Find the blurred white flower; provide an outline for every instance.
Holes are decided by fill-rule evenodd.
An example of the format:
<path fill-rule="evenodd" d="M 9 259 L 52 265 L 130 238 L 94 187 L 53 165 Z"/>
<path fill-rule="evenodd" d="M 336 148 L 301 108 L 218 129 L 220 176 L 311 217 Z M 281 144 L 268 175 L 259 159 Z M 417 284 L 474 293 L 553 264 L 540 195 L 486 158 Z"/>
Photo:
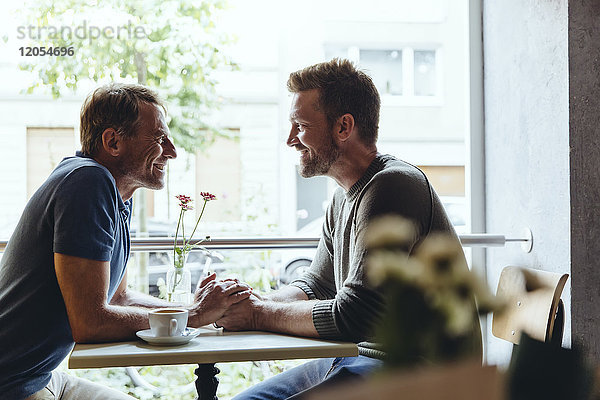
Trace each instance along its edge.
<path fill-rule="evenodd" d="M 466 335 L 473 330 L 474 323 L 477 315 L 475 311 L 475 305 L 473 295 L 470 284 L 466 279 L 461 282 L 457 281 L 453 285 L 439 288 L 431 295 L 433 308 L 440 311 L 445 316 L 444 325 L 446 333 L 452 337 L 456 337 Z"/>
<path fill-rule="evenodd" d="M 431 359 L 448 360 L 470 351 L 474 348 L 471 344 L 477 341 L 475 330 L 478 322 L 478 312 L 485 313 L 498 309 L 499 303 L 486 286 L 467 266 L 462 248 L 455 237 L 437 233 L 430 234 L 417 244 L 410 257 L 408 253 L 417 242 L 415 225 L 400 216 L 386 216 L 376 219 L 368 228 L 366 238 L 368 251 L 366 272 L 371 283 L 381 288 L 387 299 L 390 315 L 385 315 L 383 329 L 394 329 L 394 332 L 381 333 L 383 347 L 397 359 L 391 362 L 403 364 L 403 357 L 418 359 L 422 357 Z M 416 326 L 422 327 L 418 333 L 409 331 Z M 396 319 L 403 323 L 389 324 L 390 319 Z M 395 332 L 399 329 L 407 329 L 407 332 Z M 404 341 L 397 341 L 396 337 L 404 337 Z"/>
<path fill-rule="evenodd" d="M 368 249 L 386 248 L 392 248 L 409 251 L 416 239 L 416 230 L 414 224 L 407 219 L 396 215 L 385 215 L 374 219 L 368 226 L 365 238 L 366 245 Z"/>
<path fill-rule="evenodd" d="M 377 285 L 381 285 L 389 279 L 410 284 L 412 283 L 417 284 L 422 277 L 422 266 L 418 261 L 408 257 L 406 253 L 397 251 L 379 250 L 368 256 L 367 262 L 368 266 L 367 273 L 372 284 Z"/>
<path fill-rule="evenodd" d="M 441 234 L 437 233 L 429 235 L 415 251 L 414 257 L 418 259 L 423 263 L 424 267 L 423 271 L 425 280 L 429 282 L 433 286 L 439 286 L 452 285 L 455 281 L 463 279 L 464 272 L 468 270 L 462 249 L 455 239 Z"/>
<path fill-rule="evenodd" d="M 473 296 L 463 297 L 452 291 L 445 299 L 443 310 L 445 311 L 447 317 L 445 327 L 448 334 L 454 337 L 462 336 L 472 332 L 475 321 L 476 315 L 473 305 Z"/>

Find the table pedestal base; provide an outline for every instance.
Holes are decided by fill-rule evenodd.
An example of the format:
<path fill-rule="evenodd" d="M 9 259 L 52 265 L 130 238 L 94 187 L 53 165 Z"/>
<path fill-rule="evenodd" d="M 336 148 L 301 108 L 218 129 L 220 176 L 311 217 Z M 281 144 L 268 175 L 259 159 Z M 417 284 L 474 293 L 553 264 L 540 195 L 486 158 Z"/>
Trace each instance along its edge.
<path fill-rule="evenodd" d="M 198 395 L 198 400 L 218 400 L 216 393 L 219 381 L 216 375 L 221 371 L 213 364 L 198 364 L 198 368 L 194 372 L 197 377 L 195 384 Z"/>

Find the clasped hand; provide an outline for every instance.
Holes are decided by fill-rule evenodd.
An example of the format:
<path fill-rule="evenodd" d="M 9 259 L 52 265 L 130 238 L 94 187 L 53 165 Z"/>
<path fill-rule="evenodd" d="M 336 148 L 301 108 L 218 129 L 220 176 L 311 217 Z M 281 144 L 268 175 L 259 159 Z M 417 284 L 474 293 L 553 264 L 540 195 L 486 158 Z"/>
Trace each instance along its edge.
<path fill-rule="evenodd" d="M 252 293 L 248 298 L 231 305 L 225 312 L 219 320 L 217 320 L 216 324 L 228 330 L 238 331 L 243 330 L 261 330 L 261 324 L 259 323 L 260 309 L 265 303 L 261 296 L 256 293 Z"/>
<path fill-rule="evenodd" d="M 234 279 L 216 280 L 216 274 L 215 272 L 202 280 L 194 295 L 194 302 L 190 308 L 190 325 L 197 327 L 215 322 L 222 317 L 229 307 L 250 297 L 252 289 L 249 285 L 240 282 Z"/>

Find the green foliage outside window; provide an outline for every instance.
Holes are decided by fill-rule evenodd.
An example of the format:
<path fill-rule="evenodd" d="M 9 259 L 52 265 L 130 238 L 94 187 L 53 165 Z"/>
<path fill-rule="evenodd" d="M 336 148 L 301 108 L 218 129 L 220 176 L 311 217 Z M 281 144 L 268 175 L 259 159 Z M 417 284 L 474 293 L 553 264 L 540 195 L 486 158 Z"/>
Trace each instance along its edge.
<path fill-rule="evenodd" d="M 130 1 L 110 0 L 86 2 L 79 0 L 37 0 L 22 9 L 21 18 L 25 24 L 21 32 L 30 41 L 29 45 L 73 48 L 73 56 L 43 57 L 28 57 L 28 62 L 20 65 L 21 69 L 32 72 L 35 81 L 25 90 L 28 94 L 43 88 L 57 98 L 75 90 L 87 81 L 100 83 L 112 81 L 127 81 L 140 83 L 155 89 L 166 101 L 169 112 L 169 127 L 178 146 L 191 153 L 212 143 L 217 134 L 227 135 L 208 123 L 209 113 L 222 102 L 215 92 L 216 81 L 212 73 L 219 69 L 233 69 L 235 65 L 222 50 L 232 39 L 218 32 L 214 20 L 219 13 L 226 9 L 226 2 L 221 0 L 207 0 L 200 2 L 185 0 L 138 0 Z"/>

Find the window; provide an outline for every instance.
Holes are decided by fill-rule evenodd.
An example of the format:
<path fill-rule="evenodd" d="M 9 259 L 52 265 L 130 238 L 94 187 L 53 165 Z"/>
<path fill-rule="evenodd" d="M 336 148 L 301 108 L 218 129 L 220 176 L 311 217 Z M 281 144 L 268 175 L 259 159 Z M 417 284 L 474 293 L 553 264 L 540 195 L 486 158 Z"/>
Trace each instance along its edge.
<path fill-rule="evenodd" d="M 437 92 L 436 65 L 436 52 L 429 50 L 414 50 L 414 92 L 415 96 L 435 96 Z"/>
<path fill-rule="evenodd" d="M 362 67 L 370 73 L 381 95 L 389 94 L 390 95 L 403 95 L 402 50 L 375 50 L 361 49 L 359 61 Z"/>
<path fill-rule="evenodd" d="M 297 177 L 298 156 L 284 144 L 289 128 L 287 118 L 290 98 L 284 86 L 289 72 L 336 56 L 353 59 L 371 75 L 382 96 L 379 149 L 418 165 L 429 166 L 464 166 L 464 152 L 457 151 L 469 133 L 464 112 L 468 109 L 468 82 L 466 78 L 468 46 L 463 31 L 468 22 L 467 2 L 461 2 L 450 10 L 442 0 L 406 4 L 393 2 L 372 7 L 366 4 L 341 10 L 332 4 L 319 4 L 322 8 L 319 16 L 273 0 L 259 0 L 259 5 L 237 0 L 232 0 L 231 6 L 214 20 L 215 29 L 222 33 L 235 35 L 237 39 L 219 50 L 237 64 L 236 70 L 216 70 L 215 77 L 221 108 L 214 110 L 200 110 L 200 120 L 208 111 L 210 120 L 223 129 L 234 129 L 236 140 L 219 140 L 201 152 L 188 154 L 180 149 L 178 158 L 169 163 L 169 190 L 147 193 L 146 212 L 151 224 L 172 223 L 178 212 L 173 196 L 181 192 L 197 198 L 200 190 L 217 192 L 219 200 L 210 204 L 204 217 L 206 225 L 201 232 L 213 235 L 293 235 L 315 221 L 336 184 L 327 179 L 302 179 Z M 0 148 L 0 160 L 7 171 L 15 171 L 2 177 L 2 185 L 7 189 L 0 196 L 1 209 L 12 211 L 0 215 L 0 228 L 5 239 L 10 235 L 26 198 L 48 173 L 59 147 L 70 146 L 66 154 L 71 154 L 78 146 L 76 137 L 71 141 L 55 127 L 49 134 L 54 138 L 49 149 L 32 129 L 26 136 L 28 126 L 71 126 L 77 131 L 79 111 L 84 97 L 98 84 L 80 76 L 79 91 L 56 102 L 40 91 L 29 97 L 18 93 L 36 80 L 35 74 L 19 70 L 20 57 L 13 53 L 0 67 L 9 84 L 0 96 L 5 123 L 0 125 L 11 146 Z M 18 39 L 18 27 L 29 23 L 15 18 L 6 21 L 10 45 L 16 48 L 26 44 Z M 292 10 L 306 16 L 302 30 L 294 29 L 283 22 Z M 43 151 L 38 156 L 27 158 L 29 145 Z M 451 160 L 434 160 L 447 154 L 457 155 Z M 69 24 L 67 20 L 57 19 L 54 24 Z M 156 74 L 158 67 L 153 65 L 148 70 Z"/>
<path fill-rule="evenodd" d="M 324 208 L 336 185 L 330 178 L 298 178 L 298 154 L 284 145 L 289 131 L 288 115 L 290 98 L 284 86 L 289 73 L 312 64 L 340 56 L 358 62 L 372 77 L 382 97 L 379 150 L 423 167 L 457 225 L 463 225 L 466 211 L 464 170 L 466 160 L 465 139 L 469 137 L 469 46 L 466 29 L 469 25 L 469 2 L 443 0 L 354 2 L 350 4 L 307 0 L 302 7 L 277 0 L 229 0 L 227 9 L 206 21 L 206 25 L 233 39 L 213 53 L 188 51 L 181 62 L 188 63 L 201 59 L 207 68 L 225 53 L 238 68 L 218 70 L 198 87 L 217 81 L 218 109 L 188 107 L 184 112 L 198 115 L 198 131 L 206 121 L 234 135 L 235 139 L 220 138 L 202 151 L 186 153 L 179 147 L 177 159 L 169 162 L 167 189 L 145 192 L 149 234 L 173 234 L 179 209 L 173 195 L 186 193 L 198 201 L 200 191 L 214 192 L 219 199 L 209 204 L 197 234 L 217 237 L 318 235 Z M 77 137 L 79 110 L 86 95 L 99 84 L 88 80 L 89 68 L 75 79 L 57 72 L 57 80 L 76 82 L 80 88 L 56 101 L 43 89 L 27 96 L 20 92 L 40 81 L 39 72 L 65 61 L 66 57 L 20 57 L 16 50 L 22 46 L 48 46 L 40 41 L 19 39 L 19 26 L 28 26 L 42 18 L 41 14 L 28 19 L 21 17 L 28 8 L 37 14 L 40 7 L 25 8 L 18 2 L 4 2 L 0 7 L 6 43 L 0 68 L 4 80 L 0 100 L 0 167 L 4 172 L 0 178 L 0 241 L 9 239 L 27 199 L 61 158 L 79 148 Z M 284 281 L 290 281 L 293 271 L 303 267 L 313 251 L 306 249 L 246 254 L 227 252 L 210 267 L 220 272 L 251 267 L 262 279 L 264 270 Z M 127 26 L 126 11 L 116 11 L 120 3 L 113 0 L 87 7 L 87 13 L 50 13 L 54 26 Z M 168 259 L 157 252 L 140 268 L 129 268 L 129 274 L 139 274 L 128 281 L 158 290 L 158 278 L 163 277 Z M 150 31 L 153 24 L 165 23 L 165 31 L 181 31 L 193 36 L 196 28 L 188 20 L 173 27 L 167 25 L 177 17 L 163 18 L 149 12 L 132 19 L 130 23 Z M 148 73 L 161 80 L 161 89 L 177 89 L 154 57 L 172 58 L 170 52 L 152 51 L 153 57 L 137 60 L 150 62 Z M 120 45 L 99 38 L 75 48 L 75 58 L 92 48 L 117 53 Z M 114 80 L 136 81 L 136 77 L 117 71 L 128 60 L 118 60 L 113 64 L 100 66 L 106 70 L 114 68 Z M 176 104 L 185 105 L 190 93 L 180 90 L 181 102 L 170 101 L 176 94 L 170 91 L 167 103 L 170 117 L 177 115 Z M 18 66 L 25 61 L 37 61 L 34 71 L 23 71 Z M 207 257 L 191 259 L 199 276 Z M 155 43 L 138 45 L 133 39 L 127 43 L 137 50 L 159 46 Z M 137 228 L 140 212 L 136 209 L 132 226 Z M 290 15 L 300 23 L 290 25 Z M 86 8 L 84 2 L 77 2 L 77 7 Z M 196 35 L 207 42 L 212 38 Z"/>
<path fill-rule="evenodd" d="M 390 49 L 380 49 L 356 46 L 338 46 L 330 44 L 325 46 L 326 60 L 335 57 L 348 58 L 359 64 L 372 78 L 385 104 L 412 105 L 430 105 L 439 106 L 442 94 L 439 61 L 440 50 L 436 49 L 431 50 L 400 46 Z"/>
<path fill-rule="evenodd" d="M 218 200 L 210 204 L 210 212 L 203 216 L 203 222 L 232 222 L 241 220 L 242 212 L 242 173 L 240 140 L 219 137 L 207 152 L 200 151 L 196 154 L 195 177 L 195 199 L 201 199 L 200 192 L 207 191 L 217 196 Z M 201 209 L 196 208 L 197 217 Z"/>
<path fill-rule="evenodd" d="M 322 216 L 323 216 L 329 201 L 328 190 L 328 178 L 320 176 L 309 179 L 302 178 L 297 170 L 296 179 L 297 207 L 297 222 L 296 229 L 300 232 L 306 233 L 307 236 L 318 237 L 321 231 L 321 225 L 323 221 Z"/>

